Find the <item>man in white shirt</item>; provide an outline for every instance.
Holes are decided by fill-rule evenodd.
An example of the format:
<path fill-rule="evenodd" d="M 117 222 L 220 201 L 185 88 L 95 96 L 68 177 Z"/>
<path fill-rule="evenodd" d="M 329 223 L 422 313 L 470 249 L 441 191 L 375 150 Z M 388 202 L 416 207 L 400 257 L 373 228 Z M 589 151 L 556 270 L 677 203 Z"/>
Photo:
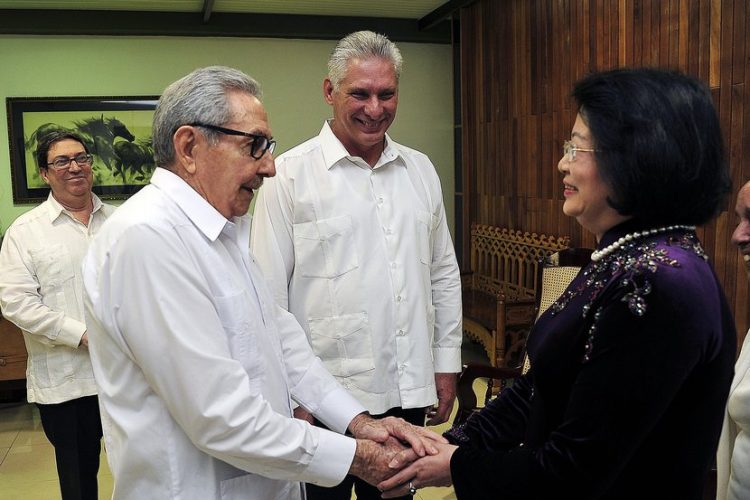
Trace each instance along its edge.
<path fill-rule="evenodd" d="M 742 348 L 735 365 L 735 374 L 731 386 L 717 453 L 717 500 L 739 500 L 750 498 L 750 331 L 745 337 Z M 750 182 L 746 182 L 738 192 L 735 209 L 738 223 L 732 235 L 732 241 L 739 249 L 745 264 L 745 270 L 750 273 Z"/>
<path fill-rule="evenodd" d="M 52 189 L 46 201 L 16 219 L 6 232 L 0 253 L 0 307 L 4 316 L 19 327 L 23 334 L 28 355 L 27 368 L 27 399 L 37 404 L 45 433 L 54 448 L 62 500 L 96 499 L 98 494 L 97 478 L 102 432 L 93 373 L 88 350 L 88 337 L 84 319 L 81 264 L 91 239 L 114 210 L 112 206 L 103 204 L 93 192 L 92 156 L 80 136 L 64 130 L 55 130 L 39 139 L 35 155 L 40 175 Z"/>
<path fill-rule="evenodd" d="M 108 456 L 115 483 L 114 499 L 194 499 L 293 500 L 302 498 L 301 480 L 333 486 L 351 472 L 373 483 L 380 477 L 393 475 L 387 464 L 404 439 L 418 451 L 437 452 L 429 439 L 442 439 L 395 418 L 381 424 L 364 413 L 364 408 L 340 386 L 313 354 L 293 316 L 275 304 L 248 249 L 250 229 L 249 204 L 264 178 L 275 175 L 272 137 L 257 82 L 238 70 L 219 66 L 199 69 L 170 85 L 161 96 L 154 116 L 153 141 L 157 167 L 150 184 L 122 205 L 94 241 L 84 263 L 86 317 L 90 325 L 92 361 L 99 391 Z M 335 432 L 326 431 L 292 418 L 292 399 L 308 408 Z M 340 435 L 348 430 L 356 439 Z"/>
<path fill-rule="evenodd" d="M 251 245 L 277 302 L 294 314 L 306 332 L 311 345 L 331 373 L 374 415 L 395 415 L 424 426 L 426 412 L 431 426 L 448 420 L 455 397 L 456 374 L 461 370 L 461 289 L 459 271 L 446 221 L 439 177 L 429 159 L 420 152 L 396 143 L 386 133 L 396 114 L 402 57 L 397 47 L 383 35 L 365 31 L 350 34 L 339 42 L 330 57 L 328 77 L 323 82 L 324 99 L 333 107 L 333 119 L 325 122 L 319 135 L 283 154 L 277 161 L 278 176 L 268 181 L 261 191 L 255 208 Z M 358 499 L 379 498 L 380 492 L 350 477 L 335 490 L 307 487 L 309 499 L 349 500 L 354 482 Z M 307 419 L 305 404 L 294 414 Z"/>

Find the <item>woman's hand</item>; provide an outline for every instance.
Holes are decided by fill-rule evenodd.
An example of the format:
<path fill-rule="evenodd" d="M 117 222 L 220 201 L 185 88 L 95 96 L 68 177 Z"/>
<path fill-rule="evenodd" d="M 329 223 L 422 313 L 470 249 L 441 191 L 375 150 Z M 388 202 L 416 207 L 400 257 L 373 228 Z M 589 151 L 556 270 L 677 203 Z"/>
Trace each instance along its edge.
<path fill-rule="evenodd" d="M 450 470 L 450 462 L 452 455 L 458 447 L 450 444 L 432 443 L 438 450 L 437 455 L 427 455 L 415 461 L 388 479 L 378 484 L 378 488 L 384 492 L 382 498 L 390 498 L 404 496 L 410 493 L 410 486 L 417 489 L 429 486 L 450 486 L 452 482 Z M 395 470 L 404 464 L 399 460 L 404 459 L 408 464 L 408 457 L 399 455 L 390 462 L 389 466 Z"/>

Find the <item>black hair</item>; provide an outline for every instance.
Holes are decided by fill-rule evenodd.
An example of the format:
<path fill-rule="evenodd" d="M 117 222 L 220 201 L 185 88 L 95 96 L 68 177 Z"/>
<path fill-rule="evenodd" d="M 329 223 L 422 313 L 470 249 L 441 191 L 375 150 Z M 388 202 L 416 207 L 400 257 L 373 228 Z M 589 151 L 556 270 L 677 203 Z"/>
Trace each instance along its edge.
<path fill-rule="evenodd" d="M 65 140 L 73 140 L 78 142 L 83 146 L 86 153 L 90 152 L 82 137 L 72 131 L 63 128 L 55 129 L 43 135 L 37 139 L 37 147 L 35 153 L 35 158 L 39 169 L 48 169 L 48 153 L 50 148 L 56 143 Z"/>
<path fill-rule="evenodd" d="M 574 85 L 573 95 L 579 106 L 579 112 L 590 131 L 596 150 L 595 155 L 600 174 L 613 193 L 608 202 L 619 214 L 650 221 L 655 225 L 674 224 L 704 224 L 719 213 L 732 186 L 726 161 L 719 120 L 707 86 L 697 79 L 675 71 L 652 69 L 618 69 L 587 76 Z"/>

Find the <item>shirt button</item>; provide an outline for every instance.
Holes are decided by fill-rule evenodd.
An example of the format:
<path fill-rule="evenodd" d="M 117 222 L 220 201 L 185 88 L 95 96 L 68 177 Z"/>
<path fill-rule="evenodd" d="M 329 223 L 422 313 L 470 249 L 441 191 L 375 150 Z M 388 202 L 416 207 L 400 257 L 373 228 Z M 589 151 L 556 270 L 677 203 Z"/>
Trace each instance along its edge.
<path fill-rule="evenodd" d="M 403 336 L 405 335 L 405 331 L 403 329 L 399 329 L 397 333 L 399 336 Z"/>
<path fill-rule="evenodd" d="M 402 298 L 399 294 L 396 298 L 397 303 L 398 302 L 401 302 L 402 300 Z"/>

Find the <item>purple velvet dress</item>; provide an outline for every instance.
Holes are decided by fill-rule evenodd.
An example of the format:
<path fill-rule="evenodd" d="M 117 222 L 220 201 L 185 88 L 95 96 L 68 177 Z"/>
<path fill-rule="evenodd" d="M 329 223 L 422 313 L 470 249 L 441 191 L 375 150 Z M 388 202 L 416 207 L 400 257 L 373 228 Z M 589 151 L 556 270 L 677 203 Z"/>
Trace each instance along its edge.
<path fill-rule="evenodd" d="M 558 301 L 538 320 L 527 342 L 532 369 L 465 424 L 446 433 L 459 447 L 451 459 L 451 472 L 458 500 L 500 499 L 670 499 L 681 500 L 700 499 L 706 475 L 713 462 L 735 359 L 736 341 L 734 321 L 718 281 L 694 232 L 680 229 L 636 239 L 582 270 Z M 645 228 L 632 220 L 607 231 L 599 245 L 602 249 L 625 235 Z"/>

